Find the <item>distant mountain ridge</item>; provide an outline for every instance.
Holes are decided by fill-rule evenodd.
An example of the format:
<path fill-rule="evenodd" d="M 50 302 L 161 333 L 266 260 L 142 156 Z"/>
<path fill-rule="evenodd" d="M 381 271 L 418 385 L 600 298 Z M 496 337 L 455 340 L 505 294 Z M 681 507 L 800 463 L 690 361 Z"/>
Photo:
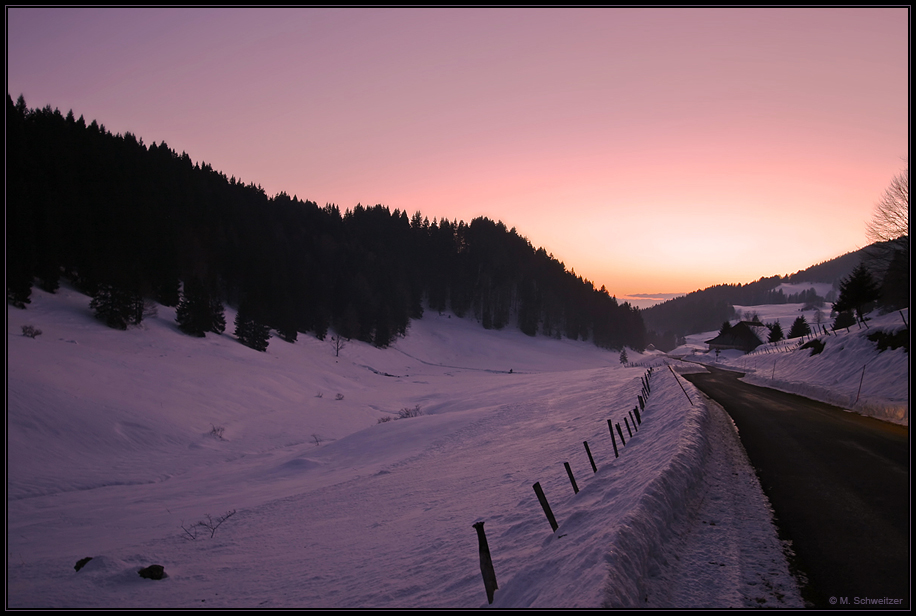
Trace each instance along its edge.
<path fill-rule="evenodd" d="M 726 284 L 716 285 L 681 296 L 642 310 L 643 319 L 649 332 L 649 340 L 660 348 L 676 345 L 677 338 L 694 333 L 719 329 L 724 321 L 735 318 L 734 306 L 807 302 L 829 302 L 835 298 L 816 294 L 813 283 L 829 284 L 836 290 L 840 280 L 847 276 L 866 255 L 867 247 L 812 266 L 785 277 L 776 275 L 745 284 Z M 803 285 L 812 282 L 810 289 L 788 294 L 779 287 L 784 284 Z"/>

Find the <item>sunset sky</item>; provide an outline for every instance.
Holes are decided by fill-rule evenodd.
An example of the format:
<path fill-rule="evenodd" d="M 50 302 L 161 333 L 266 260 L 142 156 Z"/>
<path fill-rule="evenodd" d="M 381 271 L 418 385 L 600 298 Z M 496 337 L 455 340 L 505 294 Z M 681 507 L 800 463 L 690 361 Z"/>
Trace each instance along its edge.
<path fill-rule="evenodd" d="M 22 93 L 29 108 L 49 106 L 102 123 L 112 133 L 132 132 L 149 144 L 162 142 L 247 183 L 347 210 L 360 203 L 466 222 L 479 215 L 502 221 L 619 299 L 638 293 L 687 292 L 719 283 L 749 282 L 763 276 L 791 273 L 866 245 L 864 225 L 891 178 L 906 167 L 909 148 L 909 8 L 364 9 L 7 8 L 8 92 L 14 100 Z"/>

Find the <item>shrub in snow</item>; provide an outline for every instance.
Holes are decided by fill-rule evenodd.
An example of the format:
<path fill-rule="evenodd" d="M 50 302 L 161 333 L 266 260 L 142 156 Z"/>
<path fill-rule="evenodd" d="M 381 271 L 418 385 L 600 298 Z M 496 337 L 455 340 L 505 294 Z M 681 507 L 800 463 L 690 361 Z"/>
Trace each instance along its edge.
<path fill-rule="evenodd" d="M 211 424 L 211 430 L 209 434 L 223 441 L 224 426 L 216 426 Z"/>
<path fill-rule="evenodd" d="M 379 418 L 378 417 L 377 423 L 379 424 L 389 422 L 393 420 L 392 416 L 384 416 Z"/>
<path fill-rule="evenodd" d="M 30 325 L 22 325 L 22 334 L 29 337 L 34 339 L 37 336 L 42 334 L 42 331 Z"/>
<path fill-rule="evenodd" d="M 344 395 L 340 393 L 337 393 L 334 399 L 339 401 L 344 399 Z"/>
<path fill-rule="evenodd" d="M 818 339 L 814 339 L 799 347 L 802 349 L 811 349 L 810 355 L 812 356 L 820 353 L 824 350 L 825 346 L 823 342 Z"/>
<path fill-rule="evenodd" d="M 909 344 L 909 330 L 908 329 L 901 329 L 894 333 L 889 333 L 881 331 L 874 332 L 868 336 L 869 341 L 876 342 L 879 352 L 883 352 L 889 348 L 894 350 L 902 346 L 908 354 Z"/>
<path fill-rule="evenodd" d="M 142 577 L 148 579 L 159 580 L 168 577 L 164 570 L 163 566 L 156 564 L 138 570 L 138 574 Z"/>
<path fill-rule="evenodd" d="M 206 520 L 202 520 L 186 528 L 182 523 L 181 527 L 185 534 L 185 538 L 193 540 L 197 538 L 197 536 L 205 531 L 209 531 L 211 539 L 219 526 L 236 513 L 236 509 L 216 518 L 212 518 L 209 514 L 206 514 Z"/>
<path fill-rule="evenodd" d="M 416 405 L 415 407 L 411 408 L 402 408 L 398 414 L 400 419 L 420 416 L 422 413 L 420 406 Z"/>

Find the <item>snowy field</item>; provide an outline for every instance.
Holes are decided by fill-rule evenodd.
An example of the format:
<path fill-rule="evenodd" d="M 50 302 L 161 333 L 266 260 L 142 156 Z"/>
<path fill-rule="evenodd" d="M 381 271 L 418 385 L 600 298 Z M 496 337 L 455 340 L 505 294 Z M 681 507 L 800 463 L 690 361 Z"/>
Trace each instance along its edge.
<path fill-rule="evenodd" d="M 53 296 L 36 289 L 27 311 L 8 307 L 7 515 L 7 608 L 486 608 L 474 522 L 483 520 L 499 586 L 492 607 L 790 607 L 802 605 L 765 501 L 728 417 L 674 373 L 703 368 L 629 350 L 630 365 L 586 342 L 527 337 L 516 331 L 486 331 L 471 321 L 429 313 L 389 350 L 351 341 L 336 356 L 330 344 L 305 335 L 294 345 L 273 337 L 266 353 L 250 350 L 228 333 L 197 340 L 178 332 L 173 309 L 158 307 L 158 315 L 125 332 L 108 329 L 93 319 L 84 295 L 65 287 Z M 650 365 L 652 394 L 632 438 L 625 428 Z M 531 487 L 539 481 L 560 525 L 553 533 Z M 606 420 L 620 423 L 626 442 L 615 459 Z M 151 563 L 165 566 L 166 580 L 143 580 L 136 572 Z M 212 532 L 196 524 L 235 512 Z M 581 492 L 574 494 L 562 463 L 569 462 Z M 599 470 L 593 474 L 582 443 L 588 441 Z M 43 330 L 35 339 L 21 335 L 23 324 Z M 417 417 L 379 422 L 418 407 Z M 83 557 L 94 558 L 77 573 L 73 565 Z"/>

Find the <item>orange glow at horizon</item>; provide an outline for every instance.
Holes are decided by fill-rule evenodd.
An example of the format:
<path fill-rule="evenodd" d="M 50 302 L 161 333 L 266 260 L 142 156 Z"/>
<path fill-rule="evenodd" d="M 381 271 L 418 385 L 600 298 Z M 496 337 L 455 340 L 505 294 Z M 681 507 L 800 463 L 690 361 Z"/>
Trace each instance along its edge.
<path fill-rule="evenodd" d="M 331 9 L 34 8 L 8 8 L 8 91 L 14 100 L 22 93 L 30 107 L 50 105 L 103 123 L 111 132 L 132 132 L 148 144 L 161 142 L 242 181 L 344 209 L 377 203 L 434 219 L 466 220 L 482 215 L 503 222 L 580 274 L 620 298 L 639 293 L 687 292 L 721 283 L 746 283 L 764 276 L 791 273 L 866 245 L 864 226 L 889 180 L 904 167 L 909 147 L 909 7 L 873 8 Z"/>

